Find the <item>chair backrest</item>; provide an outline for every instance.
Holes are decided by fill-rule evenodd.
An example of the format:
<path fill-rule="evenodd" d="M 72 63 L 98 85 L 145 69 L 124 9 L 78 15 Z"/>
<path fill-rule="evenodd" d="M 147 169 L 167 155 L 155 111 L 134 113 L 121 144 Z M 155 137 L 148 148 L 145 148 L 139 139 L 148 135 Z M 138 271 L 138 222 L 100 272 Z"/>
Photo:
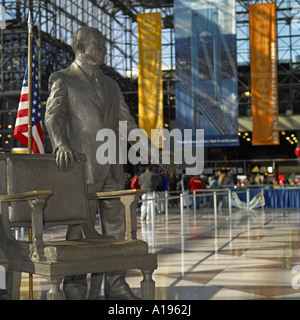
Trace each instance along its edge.
<path fill-rule="evenodd" d="M 56 164 L 55 156 L 51 154 L 38 155 L 22 154 L 0 154 L 0 177 L 3 177 L 0 189 L 1 194 L 9 194 L 27 192 L 37 190 L 52 190 L 53 194 L 49 199 L 44 214 L 44 221 L 45 225 L 79 224 L 89 220 L 89 215 L 87 197 L 87 191 L 85 171 L 85 159 L 78 164 L 76 163 L 72 169 L 66 172 L 60 170 Z M 28 204 L 23 202 L 13 203 L 9 209 L 9 219 L 12 226 L 25 226 L 30 224 L 31 218 L 31 212 Z"/>

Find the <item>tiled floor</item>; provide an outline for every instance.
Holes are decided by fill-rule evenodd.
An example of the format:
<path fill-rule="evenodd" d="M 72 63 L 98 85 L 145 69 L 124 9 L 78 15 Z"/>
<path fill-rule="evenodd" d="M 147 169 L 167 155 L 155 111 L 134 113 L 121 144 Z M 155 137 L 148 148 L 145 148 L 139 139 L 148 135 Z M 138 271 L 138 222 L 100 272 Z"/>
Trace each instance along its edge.
<path fill-rule="evenodd" d="M 220 299 L 231 300 L 236 299 L 243 300 L 266 299 L 300 299 L 300 276 L 297 265 L 300 273 L 300 209 L 258 209 L 250 211 L 233 209 L 230 217 L 228 209 L 219 211 L 216 217 L 212 208 L 201 207 L 195 214 L 191 209 L 185 210 L 181 217 L 179 209 L 169 209 L 168 215 L 156 215 L 155 229 L 151 221 L 138 221 L 138 237 L 148 242 L 152 252 L 158 253 L 158 268 L 153 276 L 156 283 L 156 300 L 211 300 Z M 34 299 L 44 299 L 48 287 L 46 281 L 34 275 Z M 130 271 L 126 277 L 135 294 L 139 295 L 141 276 L 139 271 Z M 28 284 L 27 275 L 23 275 L 21 298 L 28 299 Z M 62 233 L 58 228 L 52 233 L 50 237 L 60 237 Z"/>

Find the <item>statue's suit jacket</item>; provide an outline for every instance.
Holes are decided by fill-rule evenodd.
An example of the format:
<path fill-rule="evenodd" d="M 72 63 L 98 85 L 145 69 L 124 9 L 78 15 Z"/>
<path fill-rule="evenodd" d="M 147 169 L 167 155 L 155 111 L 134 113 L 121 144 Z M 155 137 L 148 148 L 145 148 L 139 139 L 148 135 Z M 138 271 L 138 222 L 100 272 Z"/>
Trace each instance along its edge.
<path fill-rule="evenodd" d="M 108 164 L 100 165 L 96 159 L 96 153 L 100 143 L 96 141 L 97 132 L 101 129 L 108 128 L 113 130 L 116 134 L 117 141 L 116 145 L 118 149 L 118 137 L 119 121 L 127 121 L 128 131 L 138 127 L 130 113 L 130 112 L 117 83 L 113 80 L 100 73 L 101 77 L 100 82 L 101 88 L 100 92 L 95 85 L 96 82 L 90 79 L 79 65 L 75 61 L 71 66 L 64 70 L 53 73 L 49 79 L 49 84 L 50 94 L 47 102 L 45 118 L 45 122 L 51 141 L 54 153 L 59 145 L 64 144 L 77 152 L 86 154 L 87 158 L 87 183 L 92 184 L 103 183 L 110 169 L 115 180 L 120 183 L 123 183 L 124 177 L 123 164 Z"/>

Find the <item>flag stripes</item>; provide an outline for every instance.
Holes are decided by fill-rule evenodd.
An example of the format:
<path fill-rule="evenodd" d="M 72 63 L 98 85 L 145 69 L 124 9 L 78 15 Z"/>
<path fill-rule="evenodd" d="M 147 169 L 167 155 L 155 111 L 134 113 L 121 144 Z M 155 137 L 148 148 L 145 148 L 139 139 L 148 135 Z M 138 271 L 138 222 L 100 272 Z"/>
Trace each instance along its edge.
<path fill-rule="evenodd" d="M 38 154 L 40 153 L 44 153 L 44 145 L 42 127 L 41 123 L 42 121 L 40 100 L 38 80 L 38 76 L 36 58 L 33 50 L 32 67 L 32 125 L 32 153 Z M 28 148 L 28 102 L 29 98 L 28 79 L 28 65 L 25 74 L 19 102 L 17 116 L 16 120 L 14 133 L 14 137 L 24 145 Z"/>

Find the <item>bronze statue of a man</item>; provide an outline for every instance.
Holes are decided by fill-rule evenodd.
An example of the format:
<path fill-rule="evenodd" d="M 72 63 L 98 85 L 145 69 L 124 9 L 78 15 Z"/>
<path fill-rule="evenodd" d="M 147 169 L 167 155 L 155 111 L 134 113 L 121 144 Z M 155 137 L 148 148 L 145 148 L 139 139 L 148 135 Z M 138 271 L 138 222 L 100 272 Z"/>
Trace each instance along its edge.
<path fill-rule="evenodd" d="M 74 162 L 79 161 L 78 154 L 83 152 L 87 158 L 87 182 L 92 191 L 107 191 L 120 190 L 124 188 L 124 173 L 122 164 L 109 164 L 99 165 L 96 159 L 96 152 L 100 144 L 95 142 L 97 133 L 100 129 L 107 128 L 112 129 L 118 138 L 119 121 L 127 121 L 127 127 L 129 131 L 138 127 L 130 113 L 119 87 L 116 82 L 103 74 L 99 67 L 104 61 L 106 51 L 105 46 L 105 38 L 98 29 L 87 27 L 82 27 L 73 33 L 71 46 L 75 53 L 75 60 L 67 69 L 53 73 L 50 77 L 49 82 L 50 95 L 47 101 L 45 122 L 51 141 L 53 150 L 56 154 L 57 163 L 62 169 L 67 170 L 72 166 Z M 118 239 L 125 239 L 125 227 L 123 207 L 119 200 L 105 200 L 99 202 L 100 216 L 104 236 L 112 236 Z M 107 299 L 136 299 L 125 280 L 125 273 L 110 273 L 105 275 L 105 295 Z M 84 299 L 86 292 L 86 282 L 85 275 L 69 277 L 64 281 L 64 291 L 67 299 Z M 73 227 L 68 229 L 67 239 L 76 239 L 80 238 L 80 231 Z M 91 213 L 95 220 L 97 208 L 97 201 L 91 205 Z"/>

